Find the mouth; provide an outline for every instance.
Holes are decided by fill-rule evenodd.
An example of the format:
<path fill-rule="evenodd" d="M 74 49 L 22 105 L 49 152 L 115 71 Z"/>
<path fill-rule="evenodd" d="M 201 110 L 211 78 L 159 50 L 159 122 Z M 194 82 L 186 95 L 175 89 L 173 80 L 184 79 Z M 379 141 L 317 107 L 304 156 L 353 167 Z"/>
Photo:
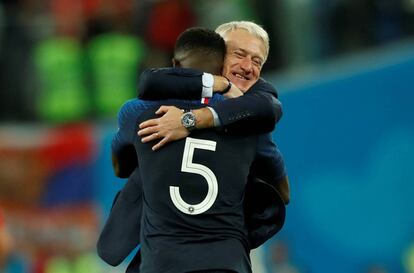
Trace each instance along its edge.
<path fill-rule="evenodd" d="M 238 73 L 232 73 L 232 75 L 236 78 L 247 81 L 250 80 L 249 78 Z"/>

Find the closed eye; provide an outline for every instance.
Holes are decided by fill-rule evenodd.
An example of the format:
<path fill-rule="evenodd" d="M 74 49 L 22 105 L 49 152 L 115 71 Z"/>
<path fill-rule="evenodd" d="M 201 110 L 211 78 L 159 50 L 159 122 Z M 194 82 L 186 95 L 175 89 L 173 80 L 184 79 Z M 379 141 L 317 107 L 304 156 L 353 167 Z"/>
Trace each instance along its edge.
<path fill-rule="evenodd" d="M 255 59 L 257 58 L 253 59 L 253 64 L 259 67 L 261 67 L 263 63 L 261 59 Z"/>
<path fill-rule="evenodd" d="M 242 53 L 244 52 L 236 51 L 234 52 L 233 52 L 236 57 L 240 58 L 244 58 L 245 56 L 246 55 Z"/>

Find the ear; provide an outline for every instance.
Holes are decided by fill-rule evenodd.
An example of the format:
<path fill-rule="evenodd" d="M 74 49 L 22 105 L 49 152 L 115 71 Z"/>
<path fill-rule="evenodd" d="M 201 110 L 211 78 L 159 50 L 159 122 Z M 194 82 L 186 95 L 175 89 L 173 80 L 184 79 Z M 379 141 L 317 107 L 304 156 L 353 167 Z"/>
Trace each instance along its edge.
<path fill-rule="evenodd" d="M 172 59 L 172 63 L 173 67 L 181 67 L 181 65 L 179 61 L 177 59 L 173 58 Z"/>

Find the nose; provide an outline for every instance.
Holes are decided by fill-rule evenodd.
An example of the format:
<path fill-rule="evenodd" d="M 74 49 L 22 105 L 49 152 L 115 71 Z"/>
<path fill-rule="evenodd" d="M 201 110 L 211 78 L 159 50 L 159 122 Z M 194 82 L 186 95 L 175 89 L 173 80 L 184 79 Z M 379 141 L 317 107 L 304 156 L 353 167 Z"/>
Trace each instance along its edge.
<path fill-rule="evenodd" d="M 248 58 L 246 57 L 242 59 L 240 63 L 240 66 L 243 71 L 247 73 L 251 73 L 253 68 L 253 66 L 252 61 Z"/>

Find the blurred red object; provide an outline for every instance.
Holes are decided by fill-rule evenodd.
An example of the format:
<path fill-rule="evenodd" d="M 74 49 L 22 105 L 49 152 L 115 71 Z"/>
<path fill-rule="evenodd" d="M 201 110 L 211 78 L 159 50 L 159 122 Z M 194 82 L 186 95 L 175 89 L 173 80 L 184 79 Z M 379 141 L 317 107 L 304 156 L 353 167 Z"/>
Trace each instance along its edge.
<path fill-rule="evenodd" d="M 174 49 L 176 39 L 181 32 L 194 25 L 195 17 L 188 0 L 163 0 L 156 3 L 150 16 L 147 35 L 150 43 L 159 48 L 170 51 Z"/>
<path fill-rule="evenodd" d="M 6 262 L 8 257 L 10 254 L 12 250 L 12 243 L 13 241 L 11 236 L 7 229 L 6 225 L 5 224 L 4 214 L 1 208 L 0 209 L 0 270 Z"/>

